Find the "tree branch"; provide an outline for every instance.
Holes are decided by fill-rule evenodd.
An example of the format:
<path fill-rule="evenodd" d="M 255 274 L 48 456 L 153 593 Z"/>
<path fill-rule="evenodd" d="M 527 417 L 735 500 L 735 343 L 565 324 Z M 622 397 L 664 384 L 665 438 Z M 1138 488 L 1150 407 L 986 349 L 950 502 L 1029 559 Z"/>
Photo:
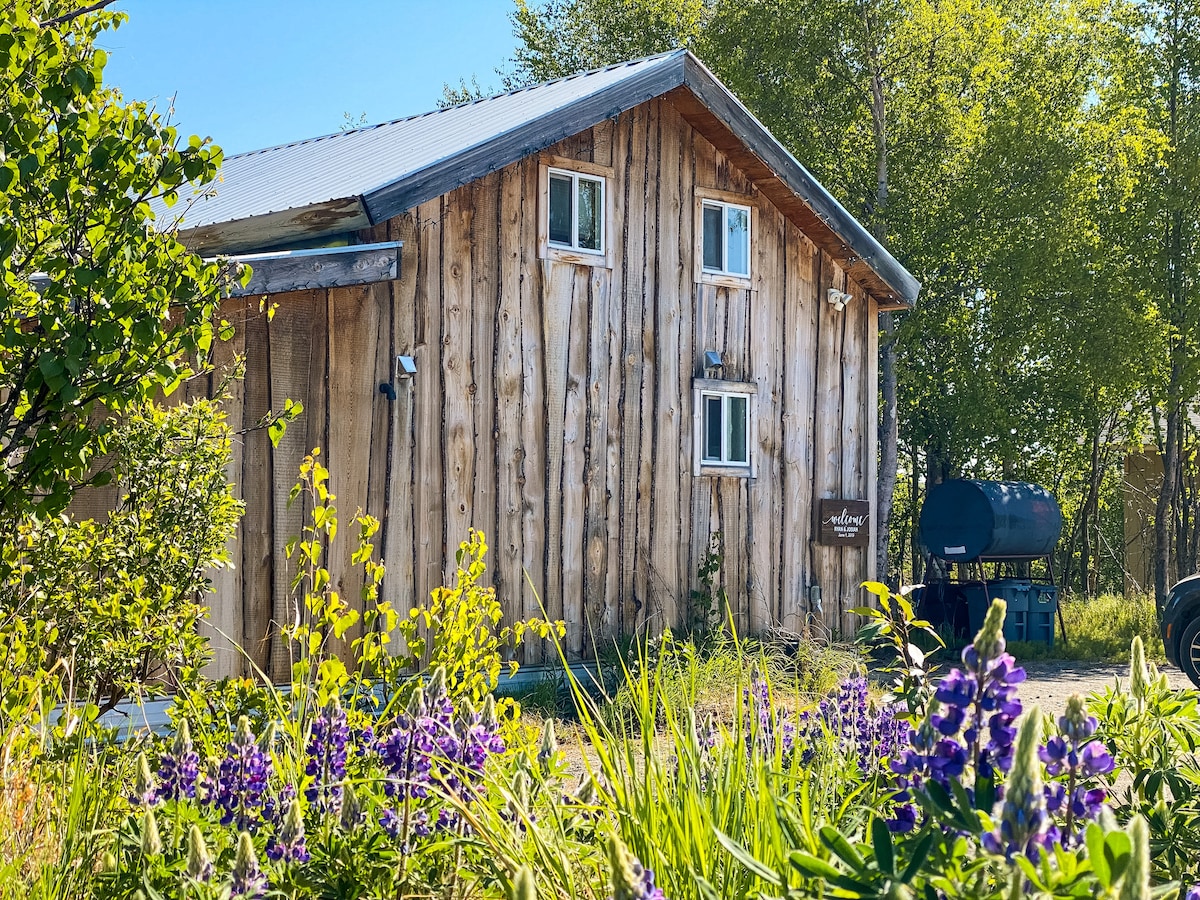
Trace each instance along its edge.
<path fill-rule="evenodd" d="M 98 11 L 112 4 L 116 0 L 99 0 L 92 4 L 47 20 L 41 23 L 41 28 L 46 28 L 63 24 L 81 16 Z"/>

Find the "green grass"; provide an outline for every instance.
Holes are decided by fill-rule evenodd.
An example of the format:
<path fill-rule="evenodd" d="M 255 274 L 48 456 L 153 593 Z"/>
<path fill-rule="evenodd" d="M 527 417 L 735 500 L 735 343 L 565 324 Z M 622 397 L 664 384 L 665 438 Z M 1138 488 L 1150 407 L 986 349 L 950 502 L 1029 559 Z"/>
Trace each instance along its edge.
<path fill-rule="evenodd" d="M 1125 596 L 1108 594 L 1093 598 L 1072 598 L 1063 600 L 1061 605 L 1068 640 L 1064 642 L 1056 620 L 1054 648 L 1035 642 L 1012 643 L 1008 649 L 1019 660 L 1054 659 L 1076 661 L 1127 662 L 1133 637 L 1139 636 L 1143 639 L 1148 659 L 1160 662 L 1165 661 L 1164 649 L 1160 635 L 1154 598 L 1150 593 Z"/>

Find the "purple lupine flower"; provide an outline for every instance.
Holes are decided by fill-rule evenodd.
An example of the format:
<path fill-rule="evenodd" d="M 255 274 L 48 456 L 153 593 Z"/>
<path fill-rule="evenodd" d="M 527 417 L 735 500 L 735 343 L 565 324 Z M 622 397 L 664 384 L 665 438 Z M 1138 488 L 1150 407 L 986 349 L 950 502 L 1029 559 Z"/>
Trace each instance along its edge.
<path fill-rule="evenodd" d="M 221 761 L 212 802 L 222 810 L 221 825 L 233 825 L 240 831 L 253 830 L 257 826 L 271 769 L 271 758 L 256 741 L 247 717 L 243 716 L 239 719 L 237 731 L 232 741 L 228 744 L 226 757 Z"/>
<path fill-rule="evenodd" d="M 350 735 L 346 714 L 335 697 L 330 703 L 315 719 L 312 725 L 307 751 L 306 775 L 314 779 L 305 790 L 305 798 L 321 813 L 329 812 L 335 815 L 341 813 L 342 791 L 340 784 L 346 773 L 347 747 Z"/>
<path fill-rule="evenodd" d="M 177 731 L 170 750 L 160 757 L 158 776 L 160 784 L 156 795 L 161 800 L 195 799 L 199 772 L 199 754 L 194 750 L 187 721 L 183 719 Z"/>
<path fill-rule="evenodd" d="M 752 674 L 750 687 L 743 689 L 743 698 L 747 703 L 749 720 L 746 725 L 746 740 L 756 749 L 766 754 L 773 754 L 778 750 L 786 759 L 794 749 L 796 740 L 796 725 L 788 720 L 783 710 L 775 710 L 771 702 L 769 685 L 755 670 Z"/>
<path fill-rule="evenodd" d="M 306 846 L 302 812 L 299 801 L 294 799 L 289 806 L 287 817 L 277 836 L 273 837 L 266 848 L 268 858 L 275 861 L 304 863 L 311 858 Z"/>
<path fill-rule="evenodd" d="M 1200 882 L 1190 888 L 1184 898 L 1184 900 L 1200 900 Z"/>
<path fill-rule="evenodd" d="M 1113 758 L 1102 743 L 1098 741 L 1092 741 L 1083 747 L 1080 753 L 1081 772 L 1086 777 L 1092 777 L 1113 771 L 1115 763 Z"/>
<path fill-rule="evenodd" d="M 242 897 L 254 900 L 264 897 L 270 886 L 268 879 L 260 869 L 250 834 L 245 831 L 240 831 L 235 861 L 231 876 L 230 897 Z"/>
<path fill-rule="evenodd" d="M 381 813 L 379 817 L 379 824 L 388 835 L 393 838 L 398 836 L 402 826 L 402 822 L 398 813 L 393 809 L 389 808 L 385 808 Z"/>
<path fill-rule="evenodd" d="M 983 847 L 990 852 L 1004 855 L 1011 860 L 1016 854 L 1023 854 L 1036 863 L 1043 851 L 1060 839 L 1058 830 L 1051 820 L 1046 807 L 1046 798 L 1037 757 L 1037 745 L 1041 730 L 1041 720 L 1039 712 L 1035 706 L 1023 720 L 1018 732 L 1012 766 L 1004 791 L 1004 796 L 997 806 L 995 817 L 998 821 L 996 827 L 982 836 Z"/>

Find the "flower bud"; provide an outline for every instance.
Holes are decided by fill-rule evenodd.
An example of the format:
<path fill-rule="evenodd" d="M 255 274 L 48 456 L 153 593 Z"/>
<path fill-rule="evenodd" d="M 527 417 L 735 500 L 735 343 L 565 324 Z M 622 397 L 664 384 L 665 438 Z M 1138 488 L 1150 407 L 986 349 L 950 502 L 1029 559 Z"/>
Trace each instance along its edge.
<path fill-rule="evenodd" d="M 538 764 L 544 768 L 549 768 L 559 756 L 559 748 L 552 719 L 548 718 L 544 725 L 543 732 L 537 755 Z"/>
<path fill-rule="evenodd" d="M 985 667 L 991 661 L 1004 652 L 1006 644 L 1003 635 L 1003 627 L 1006 615 L 1007 605 L 1003 599 L 993 599 L 988 609 L 983 625 L 973 641 L 973 645 L 980 659 L 981 665 Z"/>
<path fill-rule="evenodd" d="M 186 872 L 188 877 L 197 882 L 206 882 L 212 879 L 214 868 L 203 834 L 198 826 L 194 824 L 189 828 L 187 865 Z"/>
<path fill-rule="evenodd" d="M 247 716 L 244 715 L 239 718 L 234 737 L 232 742 L 239 747 L 249 747 L 255 744 L 255 737 L 251 727 Z"/>
<path fill-rule="evenodd" d="M 144 814 L 142 832 L 141 850 L 144 857 L 151 857 L 161 855 L 164 849 L 154 813 L 151 808 L 147 808 Z"/>
<path fill-rule="evenodd" d="M 1130 693 L 1135 698 L 1143 697 L 1151 677 L 1147 668 L 1143 641 L 1140 636 L 1134 636 L 1131 645 L 1130 668 Z"/>
<path fill-rule="evenodd" d="M 1129 824 L 1128 832 L 1132 845 L 1132 852 L 1120 886 L 1119 900 L 1141 900 L 1150 896 L 1150 864 L 1149 835 L 1146 821 L 1141 815 L 1135 815 Z"/>
<path fill-rule="evenodd" d="M 342 789 L 342 806 L 339 823 L 342 830 L 348 832 L 352 832 L 362 823 L 364 816 L 359 799 L 348 780 L 344 780 L 341 785 Z"/>
<path fill-rule="evenodd" d="M 137 768 L 135 779 L 133 802 L 137 805 L 148 807 L 153 805 L 157 797 L 157 790 L 152 772 L 147 758 L 144 752 L 139 752 L 136 762 Z"/>
<path fill-rule="evenodd" d="M 532 869 L 526 865 L 518 869 L 515 875 L 509 892 L 511 900 L 536 900 L 537 895 L 534 877 Z"/>

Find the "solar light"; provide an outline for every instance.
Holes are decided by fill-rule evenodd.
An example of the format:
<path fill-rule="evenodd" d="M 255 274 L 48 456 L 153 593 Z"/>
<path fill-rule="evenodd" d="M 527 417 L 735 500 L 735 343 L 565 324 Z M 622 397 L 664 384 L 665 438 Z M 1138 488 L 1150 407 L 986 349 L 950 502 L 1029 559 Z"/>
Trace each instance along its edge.
<path fill-rule="evenodd" d="M 413 378 L 415 376 L 417 369 L 415 361 L 412 356 L 402 355 L 396 356 L 396 365 L 395 378 L 398 380 L 405 380 Z"/>
<path fill-rule="evenodd" d="M 711 350 L 704 351 L 704 366 L 705 370 L 719 370 L 723 369 L 723 362 L 719 351 Z"/>

